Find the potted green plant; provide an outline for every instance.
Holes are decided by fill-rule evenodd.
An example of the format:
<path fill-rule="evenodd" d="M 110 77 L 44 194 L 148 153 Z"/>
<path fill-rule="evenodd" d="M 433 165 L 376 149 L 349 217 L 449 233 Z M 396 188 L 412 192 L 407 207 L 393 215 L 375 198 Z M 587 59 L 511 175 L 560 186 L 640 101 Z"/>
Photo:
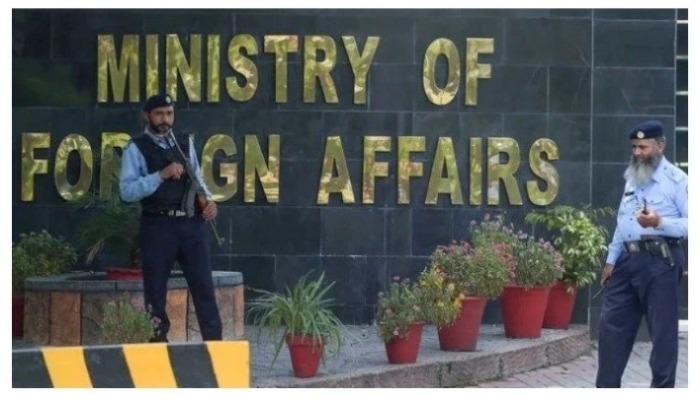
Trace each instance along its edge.
<path fill-rule="evenodd" d="M 127 294 L 116 302 L 113 301 L 106 304 L 104 310 L 104 315 L 101 327 L 103 343 L 108 344 L 139 343 L 145 343 L 150 341 L 155 335 L 154 328 L 159 321 L 153 321 L 149 313 L 132 305 Z"/>
<path fill-rule="evenodd" d="M 376 316 L 376 322 L 379 336 L 384 342 L 389 363 L 395 364 L 408 363 L 415 363 L 418 355 L 423 328 L 425 324 L 425 308 L 423 307 L 420 287 L 405 279 L 395 276 L 387 293 L 380 292 L 378 296 L 378 304 Z"/>
<path fill-rule="evenodd" d="M 551 290 L 549 296 L 543 324 L 544 328 L 567 329 L 569 325 L 577 293 L 579 289 L 594 282 L 597 276 L 601 259 L 607 249 L 608 232 L 605 227 L 597 223 L 599 219 L 607 215 L 614 215 L 613 210 L 609 207 L 598 209 L 592 209 L 588 204 L 579 208 L 565 205 L 559 205 L 551 209 L 527 213 L 525 221 L 535 226 L 541 225 L 552 233 L 553 245 L 561 254 L 564 271 L 562 277 Z"/>
<path fill-rule="evenodd" d="M 45 230 L 38 232 L 23 233 L 19 235 L 19 242 L 12 244 L 12 269 L 13 323 L 12 327 L 13 337 L 23 337 L 24 307 L 24 283 L 27 278 L 36 277 L 42 277 L 56 275 L 69 270 L 74 266 L 77 256 L 75 250 L 72 245 L 59 236 L 53 236 Z"/>
<path fill-rule="evenodd" d="M 335 282 L 326 285 L 324 281 L 325 273 L 322 273 L 317 280 L 308 280 L 309 274 L 302 276 L 292 289 L 286 288 L 286 293 L 281 294 L 258 289 L 251 289 L 260 296 L 250 302 L 250 312 L 253 317 L 253 322 L 256 326 L 265 327 L 272 338 L 278 337 L 272 364 L 277 360 L 283 344 L 287 343 L 289 349 L 295 376 L 299 378 L 313 377 L 317 374 L 320 360 L 325 358 L 325 349 L 330 346 L 330 352 L 337 356 L 343 340 L 343 323 L 331 312 L 332 299 L 325 297 Z"/>
<path fill-rule="evenodd" d="M 541 239 L 537 240 L 526 234 L 520 233 L 518 241 L 514 244 L 512 249 L 515 257 L 515 266 L 511 273 L 511 281 L 504 289 L 501 299 L 501 310 L 506 337 L 513 338 L 537 338 L 541 336 L 541 331 L 550 288 L 563 276 L 563 268 L 561 264 L 561 256 L 551 243 Z"/>
<path fill-rule="evenodd" d="M 430 266 L 434 271 L 429 270 L 423 276 L 424 284 L 432 294 L 432 301 L 427 302 L 435 307 L 446 304 L 446 300 L 459 307 L 456 316 L 449 312 L 439 312 L 435 315 L 442 316 L 435 321 L 437 327 L 441 350 L 474 351 L 476 348 L 481 322 L 488 298 L 498 297 L 508 279 L 508 266 L 500 259 L 496 249 L 490 244 L 486 246 L 480 243 L 478 247 L 472 247 L 467 242 L 453 243 L 446 246 L 438 246 L 431 256 Z M 476 230 L 476 223 L 472 223 L 472 229 Z"/>
<path fill-rule="evenodd" d="M 127 265 L 104 267 L 108 280 L 137 280 L 142 278 L 139 244 L 140 208 L 139 204 L 129 204 L 124 202 L 116 195 L 104 199 L 95 194 L 90 194 L 75 204 L 79 209 L 86 213 L 87 217 L 78 225 L 77 232 L 78 243 L 85 248 L 85 261 L 88 265 L 92 264 L 96 256 L 103 252 L 122 258 Z"/>

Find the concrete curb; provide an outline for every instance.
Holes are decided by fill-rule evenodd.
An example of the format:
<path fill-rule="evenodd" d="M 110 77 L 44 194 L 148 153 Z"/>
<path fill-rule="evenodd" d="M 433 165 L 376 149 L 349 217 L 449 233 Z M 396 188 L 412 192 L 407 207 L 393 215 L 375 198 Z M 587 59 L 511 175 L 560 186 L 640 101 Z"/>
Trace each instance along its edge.
<path fill-rule="evenodd" d="M 49 347 L 12 350 L 12 388 L 18 388 L 170 388 L 179 387 L 200 388 L 209 387 L 248 388 L 250 383 L 249 345 L 247 341 L 214 341 L 208 342 L 167 344 L 163 343 L 114 345 L 104 346 Z"/>
<path fill-rule="evenodd" d="M 270 370 L 271 352 L 270 343 L 258 343 L 251 339 L 253 387 L 331 387 L 336 388 L 415 387 L 426 388 L 449 387 L 463 387 L 497 379 L 502 379 L 511 375 L 572 360 L 591 351 L 592 347 L 587 326 L 573 326 L 567 331 L 543 329 L 542 337 L 537 339 L 506 339 L 501 325 L 483 325 L 476 352 L 440 352 L 435 326 L 424 327 L 418 362 L 414 364 L 392 365 L 387 362 L 383 343 L 379 340 L 372 327 L 349 327 L 347 343 L 337 359 L 327 361 L 317 377 L 306 379 L 293 378 L 287 349 L 283 348 L 277 363 Z"/>

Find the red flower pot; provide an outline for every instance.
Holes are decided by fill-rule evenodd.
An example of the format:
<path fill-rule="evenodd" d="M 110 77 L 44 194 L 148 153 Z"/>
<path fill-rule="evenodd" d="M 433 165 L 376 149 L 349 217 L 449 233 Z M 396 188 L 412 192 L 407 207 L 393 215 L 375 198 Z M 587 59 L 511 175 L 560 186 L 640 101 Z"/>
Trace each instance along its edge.
<path fill-rule="evenodd" d="M 438 326 L 438 334 L 440 349 L 444 351 L 474 351 L 476 348 L 482 318 L 487 301 L 486 297 L 467 297 L 462 300 L 462 304 L 459 316 L 450 326 Z"/>
<path fill-rule="evenodd" d="M 504 328 L 506 337 L 513 338 L 540 338 L 542 327 L 550 287 L 537 287 L 527 289 L 523 287 L 512 285 L 507 285 L 504 289 L 501 299 L 501 310 Z"/>
<path fill-rule="evenodd" d="M 106 280 L 130 281 L 141 280 L 143 279 L 143 274 L 141 269 L 128 268 L 110 267 L 105 267 L 106 276 Z"/>
<path fill-rule="evenodd" d="M 417 359 L 423 330 L 424 322 L 417 322 L 409 325 L 404 336 L 402 337 L 396 337 L 385 343 L 385 346 L 388 359 L 390 364 L 415 363 Z"/>
<path fill-rule="evenodd" d="M 19 338 L 23 337 L 23 331 L 24 309 L 24 295 L 13 295 L 12 300 L 12 338 Z"/>
<path fill-rule="evenodd" d="M 323 353 L 323 340 L 313 340 L 313 336 L 297 336 L 288 334 L 285 337 L 289 350 L 295 377 L 300 378 L 307 378 L 315 376 L 317 374 L 321 357 Z"/>
<path fill-rule="evenodd" d="M 571 293 L 567 292 L 568 287 L 563 281 L 558 281 L 550 290 L 546 309 L 544 317 L 543 327 L 554 329 L 568 329 L 570 322 L 575 301 L 578 290 L 578 286 L 574 286 Z"/>

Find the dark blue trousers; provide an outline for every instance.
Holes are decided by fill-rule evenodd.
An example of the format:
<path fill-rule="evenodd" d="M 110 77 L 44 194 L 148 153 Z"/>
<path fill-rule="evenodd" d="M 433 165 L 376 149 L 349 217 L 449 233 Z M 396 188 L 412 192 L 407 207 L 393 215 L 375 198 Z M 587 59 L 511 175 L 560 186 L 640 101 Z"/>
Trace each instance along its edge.
<path fill-rule="evenodd" d="M 145 304 L 151 315 L 159 320 L 155 341 L 166 341 L 170 325 L 166 311 L 167 283 L 174 261 L 178 261 L 185 277 L 194 306 L 203 340 L 222 340 L 222 325 L 215 297 L 210 260 L 210 253 L 205 221 L 199 214 L 191 218 L 144 214 L 141 219 L 140 234 Z"/>
<path fill-rule="evenodd" d="M 676 265 L 671 267 L 660 258 L 646 251 L 633 253 L 622 253 L 605 288 L 599 326 L 598 371 L 596 382 L 596 387 L 620 387 L 623 374 L 630 356 L 642 316 L 646 317 L 648 330 L 652 341 L 652 352 L 649 362 L 652 373 L 651 387 L 674 387 L 678 352 L 678 296 L 685 260 L 682 248 L 677 245 L 671 247 Z"/>

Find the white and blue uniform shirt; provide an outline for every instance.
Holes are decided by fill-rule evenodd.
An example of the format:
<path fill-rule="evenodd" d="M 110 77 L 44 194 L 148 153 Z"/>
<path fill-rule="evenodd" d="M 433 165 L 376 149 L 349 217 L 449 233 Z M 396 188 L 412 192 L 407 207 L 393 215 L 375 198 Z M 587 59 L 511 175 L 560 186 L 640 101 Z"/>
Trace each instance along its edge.
<path fill-rule="evenodd" d="M 669 162 L 664 157 L 652 176 L 646 184 L 636 187 L 627 182 L 617 215 L 617 224 L 612 241 L 609 246 L 606 263 L 614 265 L 624 249 L 623 242 L 640 240 L 642 235 L 656 235 L 677 238 L 687 237 L 688 231 L 688 191 L 687 193 L 688 179 L 684 172 Z M 658 227 L 643 228 L 637 221 L 637 214 L 643 209 L 645 199 L 648 210 L 652 210 L 662 218 Z"/>

